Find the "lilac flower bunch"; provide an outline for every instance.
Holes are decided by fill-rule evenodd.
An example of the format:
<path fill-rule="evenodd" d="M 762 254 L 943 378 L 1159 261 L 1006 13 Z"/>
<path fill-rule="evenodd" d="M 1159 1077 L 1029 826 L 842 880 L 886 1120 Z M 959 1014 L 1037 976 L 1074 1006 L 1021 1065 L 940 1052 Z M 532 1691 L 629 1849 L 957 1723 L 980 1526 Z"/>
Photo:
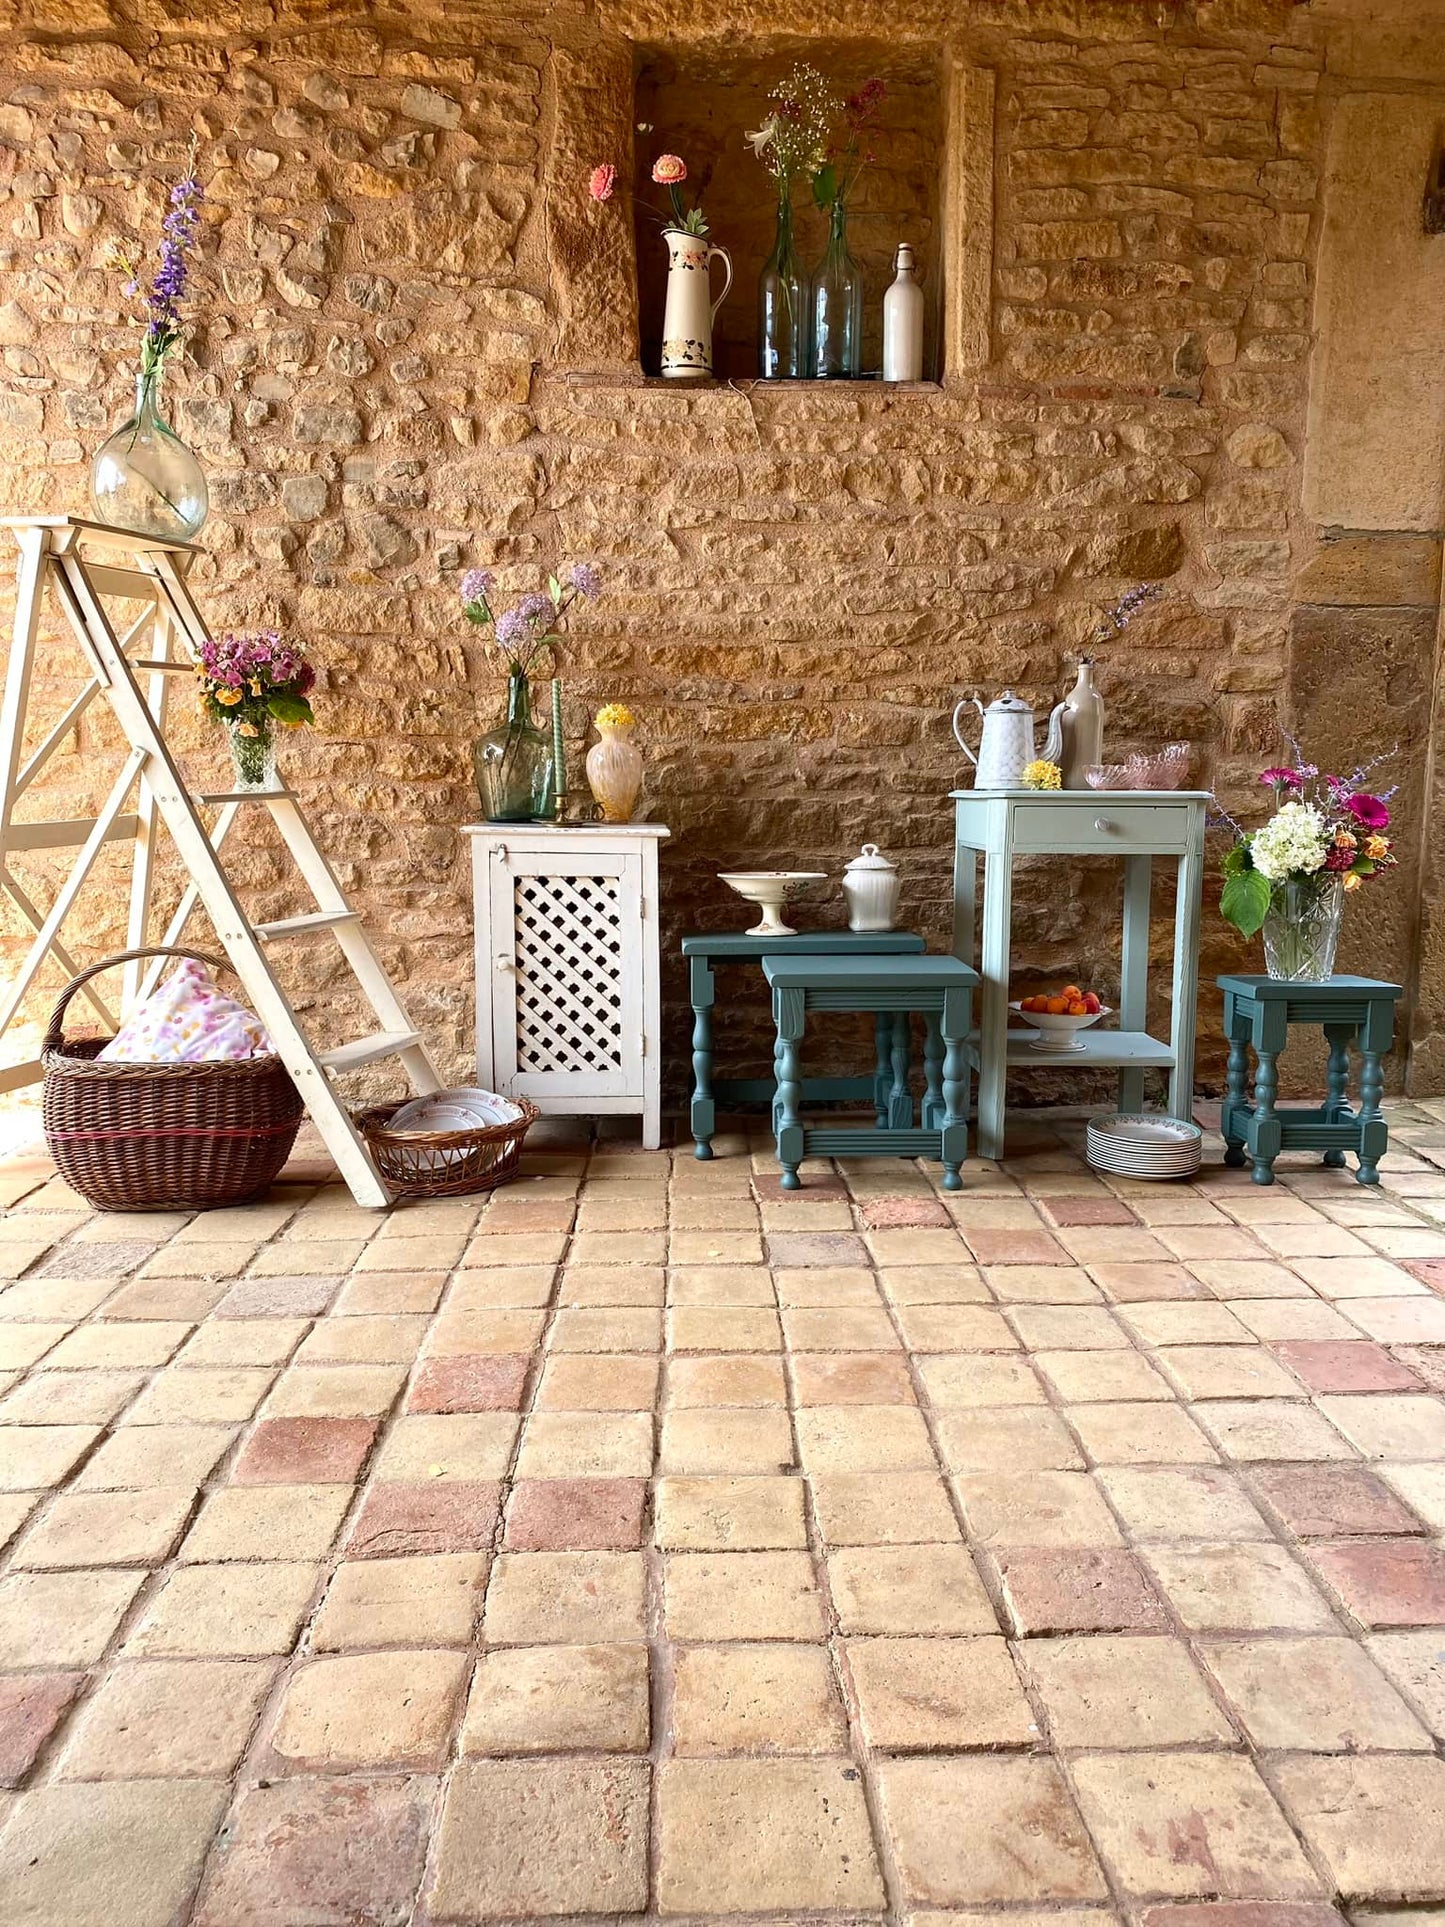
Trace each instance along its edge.
<path fill-rule="evenodd" d="M 273 720 L 292 726 L 315 722 L 309 698 L 317 678 L 301 644 L 285 639 L 275 630 L 261 630 L 208 637 L 201 645 L 195 667 L 199 683 L 199 700 L 203 713 L 236 729 L 241 736 L 258 737 Z"/>
<path fill-rule="evenodd" d="M 495 611 L 496 582 L 492 571 L 473 567 L 461 577 L 460 598 L 467 618 L 479 626 L 489 627 L 512 676 L 527 676 L 544 650 L 550 650 L 555 663 L 564 622 L 577 599 L 595 600 L 603 590 L 600 572 L 591 564 L 577 563 L 564 574 L 549 574 L 545 591 L 530 591 L 507 609 Z"/>
<path fill-rule="evenodd" d="M 1162 594 L 1162 586 L 1157 583 L 1141 583 L 1126 593 L 1113 608 L 1102 617 L 1094 637 L 1095 646 L 1105 643 L 1122 632 L 1144 605 Z"/>
<path fill-rule="evenodd" d="M 158 268 L 147 287 L 139 269 L 119 247 L 111 249 L 110 261 L 125 273 L 124 295 L 142 303 L 145 323 L 141 347 L 141 373 L 149 380 L 159 373 L 169 355 L 181 344 L 185 330 L 180 306 L 188 293 L 191 255 L 198 239 L 204 192 L 196 175 L 194 149 L 185 174 L 170 190 L 168 208 L 162 223 Z"/>

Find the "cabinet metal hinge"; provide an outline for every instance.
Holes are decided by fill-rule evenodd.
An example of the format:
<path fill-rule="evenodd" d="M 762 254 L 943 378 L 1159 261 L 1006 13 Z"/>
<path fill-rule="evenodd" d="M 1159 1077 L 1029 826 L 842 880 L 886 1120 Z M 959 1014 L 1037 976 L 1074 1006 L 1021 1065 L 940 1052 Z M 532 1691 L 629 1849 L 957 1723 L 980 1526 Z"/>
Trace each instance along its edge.
<path fill-rule="evenodd" d="M 645 1032 L 640 1035 L 639 1055 L 645 1059 L 648 1053 L 648 1040 Z"/>

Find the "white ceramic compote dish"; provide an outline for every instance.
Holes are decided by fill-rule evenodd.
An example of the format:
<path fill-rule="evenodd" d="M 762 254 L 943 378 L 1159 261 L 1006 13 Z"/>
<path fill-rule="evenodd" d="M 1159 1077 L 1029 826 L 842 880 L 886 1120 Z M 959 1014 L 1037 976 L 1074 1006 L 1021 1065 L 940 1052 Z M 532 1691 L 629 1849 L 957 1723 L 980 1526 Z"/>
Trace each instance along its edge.
<path fill-rule="evenodd" d="M 1029 1048 L 1043 1052 L 1056 1052 L 1082 1049 L 1082 1045 L 1076 1034 L 1113 1013 L 1112 1007 L 1103 1007 L 1097 1012 L 1076 1016 L 1022 1009 L 1020 1002 L 1011 1001 L 1008 1008 L 1038 1034 L 1029 1041 Z"/>
<path fill-rule="evenodd" d="M 745 933 L 751 935 L 787 937 L 798 933 L 782 920 L 780 913 L 789 896 L 808 883 L 826 880 L 826 873 L 766 871 L 750 873 L 719 873 L 719 878 L 745 900 L 759 907 L 762 913 L 761 920 Z"/>

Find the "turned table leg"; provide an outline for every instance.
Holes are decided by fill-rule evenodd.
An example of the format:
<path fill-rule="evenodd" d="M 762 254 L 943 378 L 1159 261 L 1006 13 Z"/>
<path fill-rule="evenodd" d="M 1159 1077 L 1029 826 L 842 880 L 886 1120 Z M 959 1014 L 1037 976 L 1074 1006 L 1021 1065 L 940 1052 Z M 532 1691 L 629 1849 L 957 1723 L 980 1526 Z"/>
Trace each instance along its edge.
<path fill-rule="evenodd" d="M 1273 1165 L 1280 1148 L 1282 1128 L 1274 1110 L 1278 1089 L 1277 1052 L 1270 1050 L 1258 1050 L 1255 1083 L 1255 1106 L 1253 1122 L 1253 1182 L 1267 1186 L 1274 1183 Z"/>
<path fill-rule="evenodd" d="M 690 989 L 694 1018 L 692 1036 L 693 1091 L 690 1109 L 690 1126 L 695 1139 L 694 1157 L 704 1161 L 713 1157 L 711 1140 L 715 1129 L 715 1109 L 712 1094 L 712 1010 L 715 998 L 715 980 L 708 959 L 696 956 L 690 959 Z"/>
<path fill-rule="evenodd" d="M 1237 1026 L 1230 1031 L 1226 1080 L 1226 1095 L 1221 1115 L 1221 1129 L 1226 1145 L 1224 1161 L 1227 1166 L 1241 1169 L 1245 1164 L 1245 1133 L 1240 1127 L 1240 1119 L 1247 1110 L 1249 1056 L 1247 1036 L 1241 1034 Z"/>
<path fill-rule="evenodd" d="M 942 1188 L 949 1193 L 963 1189 L 960 1170 L 967 1148 L 967 1112 L 969 1067 L 966 1047 L 969 1024 L 969 997 L 967 992 L 945 991 L 939 1025 L 944 1045 L 942 1072 L 943 1115 L 941 1129 Z"/>
<path fill-rule="evenodd" d="M 1347 1099 L 1350 1064 L 1350 1044 L 1354 1034 L 1354 1026 L 1328 1024 L 1323 1027 L 1329 1047 L 1326 1080 L 1325 1118 L 1330 1123 L 1350 1122 L 1353 1117 Z M 1343 1168 L 1347 1162 L 1344 1149 L 1336 1147 L 1324 1151 L 1322 1163 L 1329 1168 Z"/>
<path fill-rule="evenodd" d="M 800 1113 L 801 1092 L 800 1045 L 805 1020 L 803 995 L 800 991 L 780 989 L 775 992 L 775 1012 L 777 1032 L 777 1157 L 782 1170 L 780 1188 L 791 1191 L 801 1188 L 799 1172 L 804 1150 L 804 1133 Z"/>

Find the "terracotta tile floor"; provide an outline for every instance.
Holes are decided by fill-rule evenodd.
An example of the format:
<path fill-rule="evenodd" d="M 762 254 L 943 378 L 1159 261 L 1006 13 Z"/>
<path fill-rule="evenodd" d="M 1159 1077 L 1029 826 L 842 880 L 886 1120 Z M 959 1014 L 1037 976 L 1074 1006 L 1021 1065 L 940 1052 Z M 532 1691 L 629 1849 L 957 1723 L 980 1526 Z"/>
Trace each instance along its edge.
<path fill-rule="evenodd" d="M 1292 1160 L 1270 1190 L 1213 1163 L 1191 1187 L 1105 1185 L 1083 1167 L 1077 1120 L 1027 1119 L 1003 1166 L 969 1165 L 958 1197 L 941 1196 L 930 1168 L 873 1161 L 818 1171 L 786 1198 L 764 1147 L 728 1138 L 714 1162 L 554 1139 L 496 1199 L 363 1214 L 334 1183 L 293 1182 L 256 1207 L 201 1216 L 93 1217 L 35 1160 L 0 1167 L 0 1820 L 0 1922 L 50 1927 L 375 1927 L 571 1915 L 956 1920 L 1136 1921 L 1154 1927 L 1310 1927 L 1445 1894 L 1445 1105 L 1397 1107 L 1383 1190 Z"/>

